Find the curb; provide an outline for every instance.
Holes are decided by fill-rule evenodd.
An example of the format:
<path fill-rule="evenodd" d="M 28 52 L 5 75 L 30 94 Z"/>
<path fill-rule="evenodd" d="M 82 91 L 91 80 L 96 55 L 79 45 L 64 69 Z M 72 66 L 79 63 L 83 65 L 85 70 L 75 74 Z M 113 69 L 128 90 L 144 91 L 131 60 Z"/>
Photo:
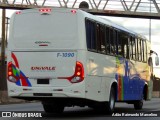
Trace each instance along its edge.
<path fill-rule="evenodd" d="M 13 98 L 7 98 L 9 99 L 5 102 L 0 101 L 0 105 L 4 105 L 13 104 L 19 104 L 26 103 L 30 103 L 39 102 L 37 101 L 30 101 L 24 100 Z"/>

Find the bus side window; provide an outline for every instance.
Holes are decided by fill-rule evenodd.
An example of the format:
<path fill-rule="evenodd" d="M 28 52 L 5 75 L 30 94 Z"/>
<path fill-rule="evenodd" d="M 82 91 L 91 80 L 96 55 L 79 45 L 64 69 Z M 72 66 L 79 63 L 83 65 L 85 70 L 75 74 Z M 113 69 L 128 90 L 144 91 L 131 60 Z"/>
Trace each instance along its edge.
<path fill-rule="evenodd" d="M 131 36 L 130 39 L 130 46 L 131 54 L 131 58 L 134 60 L 136 60 L 136 48 L 135 37 Z"/>
<path fill-rule="evenodd" d="M 118 48 L 117 47 L 118 51 L 118 55 L 123 56 L 125 55 L 123 55 L 124 51 L 122 45 L 122 36 L 121 38 L 122 35 L 121 34 L 123 33 L 119 32 L 117 34 L 118 38 L 117 36 L 118 42 L 118 46 L 117 44 Z"/>
<path fill-rule="evenodd" d="M 88 51 L 89 50 L 96 51 L 96 42 L 95 29 L 95 22 L 90 20 L 86 19 L 86 32 L 87 46 Z"/>
<path fill-rule="evenodd" d="M 129 58 L 129 45 L 128 40 L 129 42 L 129 37 L 126 33 L 122 33 L 121 38 L 120 38 L 122 41 L 122 49 L 123 57 L 127 58 L 128 60 Z"/>
<path fill-rule="evenodd" d="M 142 58 L 142 62 L 144 62 L 144 40 L 141 40 L 141 53 L 142 57 L 140 58 Z"/>
<path fill-rule="evenodd" d="M 115 38 L 116 34 L 114 29 L 112 27 L 110 30 L 110 53 L 111 55 L 115 55 L 116 51 L 116 50 L 115 47 L 116 49 L 115 44 Z"/>
<path fill-rule="evenodd" d="M 87 44 L 87 48 L 90 49 L 91 49 L 91 29 L 90 24 L 91 24 L 89 20 L 84 21 L 86 22 L 86 34 Z"/>
<path fill-rule="evenodd" d="M 130 58 L 129 54 L 130 55 L 129 45 L 130 37 L 131 36 L 127 35 L 126 42 L 127 49 L 126 52 L 126 58 L 129 59 Z"/>
<path fill-rule="evenodd" d="M 105 41 L 105 37 L 104 30 L 104 26 L 100 24 L 97 24 L 96 27 L 96 31 L 97 45 L 97 51 L 101 53 L 106 53 L 106 49 L 104 48 L 106 47 L 105 44 L 106 46 Z"/>
<path fill-rule="evenodd" d="M 106 53 L 106 49 L 105 36 L 105 30 L 104 25 L 101 25 L 100 29 L 100 33 L 101 47 L 101 53 L 105 53 L 104 54 Z"/>
<path fill-rule="evenodd" d="M 141 41 L 138 37 L 137 42 L 137 51 L 138 61 L 142 61 L 141 46 Z"/>
<path fill-rule="evenodd" d="M 122 57 L 121 53 L 122 54 L 121 41 L 122 40 L 118 38 L 120 38 L 120 33 L 117 29 L 116 34 L 116 53 L 117 55 L 121 55 Z"/>
<path fill-rule="evenodd" d="M 110 29 L 107 25 L 105 29 L 106 35 L 105 39 L 106 43 L 106 54 L 110 54 Z"/>
<path fill-rule="evenodd" d="M 147 50 L 146 41 L 143 41 L 144 47 L 144 62 L 147 62 Z"/>
<path fill-rule="evenodd" d="M 101 50 L 101 45 L 100 47 L 101 43 L 100 36 L 101 38 L 100 33 L 100 24 L 96 24 L 96 35 L 97 47 L 97 51 L 100 52 Z"/>
<path fill-rule="evenodd" d="M 132 36 L 130 36 L 129 39 L 129 49 L 130 53 L 129 54 L 131 59 L 133 59 L 133 53 L 132 40 Z"/>
<path fill-rule="evenodd" d="M 135 39 L 136 43 L 136 60 L 139 61 L 139 57 L 138 50 L 138 38 Z"/>

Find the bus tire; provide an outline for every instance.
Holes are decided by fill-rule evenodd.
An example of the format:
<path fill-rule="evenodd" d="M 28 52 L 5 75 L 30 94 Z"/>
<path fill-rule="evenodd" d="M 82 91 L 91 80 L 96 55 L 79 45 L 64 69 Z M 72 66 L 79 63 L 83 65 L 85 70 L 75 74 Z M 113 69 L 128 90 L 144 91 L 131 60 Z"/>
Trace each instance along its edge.
<path fill-rule="evenodd" d="M 143 100 L 138 100 L 134 102 L 134 109 L 137 110 L 141 110 L 143 106 Z"/>
<path fill-rule="evenodd" d="M 116 96 L 115 90 L 112 86 L 110 93 L 109 101 L 107 103 L 107 111 L 108 113 L 112 113 L 114 110 L 115 106 L 115 102 L 116 98 L 115 100 Z"/>
<path fill-rule="evenodd" d="M 50 104 L 46 103 L 43 102 L 42 104 L 45 112 L 48 113 L 54 113 L 58 114 L 63 113 L 64 109 L 64 105 L 63 105 L 59 103 L 48 103 Z"/>

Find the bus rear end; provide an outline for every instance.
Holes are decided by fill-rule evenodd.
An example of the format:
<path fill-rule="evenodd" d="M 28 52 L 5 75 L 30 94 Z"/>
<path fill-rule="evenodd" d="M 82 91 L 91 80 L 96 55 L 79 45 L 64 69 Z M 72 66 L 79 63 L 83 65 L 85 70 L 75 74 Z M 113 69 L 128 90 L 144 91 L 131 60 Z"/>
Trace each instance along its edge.
<path fill-rule="evenodd" d="M 78 53 L 77 49 L 80 49 L 81 45 L 78 41 L 77 18 L 77 14 L 75 10 L 71 10 L 55 9 L 46 8 L 44 9 L 38 9 L 28 10 L 17 12 L 12 16 L 11 21 L 10 33 L 8 47 L 8 62 L 7 60 L 8 68 L 8 75 L 7 79 L 9 96 L 14 97 L 26 99 L 35 99 L 42 100 L 46 111 L 50 109 L 45 108 L 49 102 L 45 102 L 54 98 L 58 101 L 58 98 L 85 98 L 84 71 L 84 67 L 82 61 L 78 61 Z"/>

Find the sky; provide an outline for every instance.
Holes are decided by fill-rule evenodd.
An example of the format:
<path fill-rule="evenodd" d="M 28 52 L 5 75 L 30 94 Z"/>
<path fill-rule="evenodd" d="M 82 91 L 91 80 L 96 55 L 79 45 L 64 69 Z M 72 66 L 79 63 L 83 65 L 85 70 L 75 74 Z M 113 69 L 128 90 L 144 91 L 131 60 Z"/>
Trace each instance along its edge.
<path fill-rule="evenodd" d="M 159 53 L 159 57 L 160 55 L 160 39 L 159 41 L 160 37 L 160 20 L 156 20 L 152 19 L 153 20 L 145 19 L 132 18 L 120 17 L 115 17 L 105 16 L 105 18 L 110 20 L 122 26 L 127 28 L 128 29 L 140 34 L 144 35 L 147 39 L 149 39 L 149 35 L 150 23 L 151 20 L 151 35 L 152 49 Z M 10 19 L 11 15 L 16 11 L 14 10 L 7 10 L 6 13 L 6 17 L 9 17 Z M 2 20 L 1 13 L 2 13 L 0 9 L 0 21 Z M 1 32 L 1 22 L 0 24 L 0 34 Z"/>

